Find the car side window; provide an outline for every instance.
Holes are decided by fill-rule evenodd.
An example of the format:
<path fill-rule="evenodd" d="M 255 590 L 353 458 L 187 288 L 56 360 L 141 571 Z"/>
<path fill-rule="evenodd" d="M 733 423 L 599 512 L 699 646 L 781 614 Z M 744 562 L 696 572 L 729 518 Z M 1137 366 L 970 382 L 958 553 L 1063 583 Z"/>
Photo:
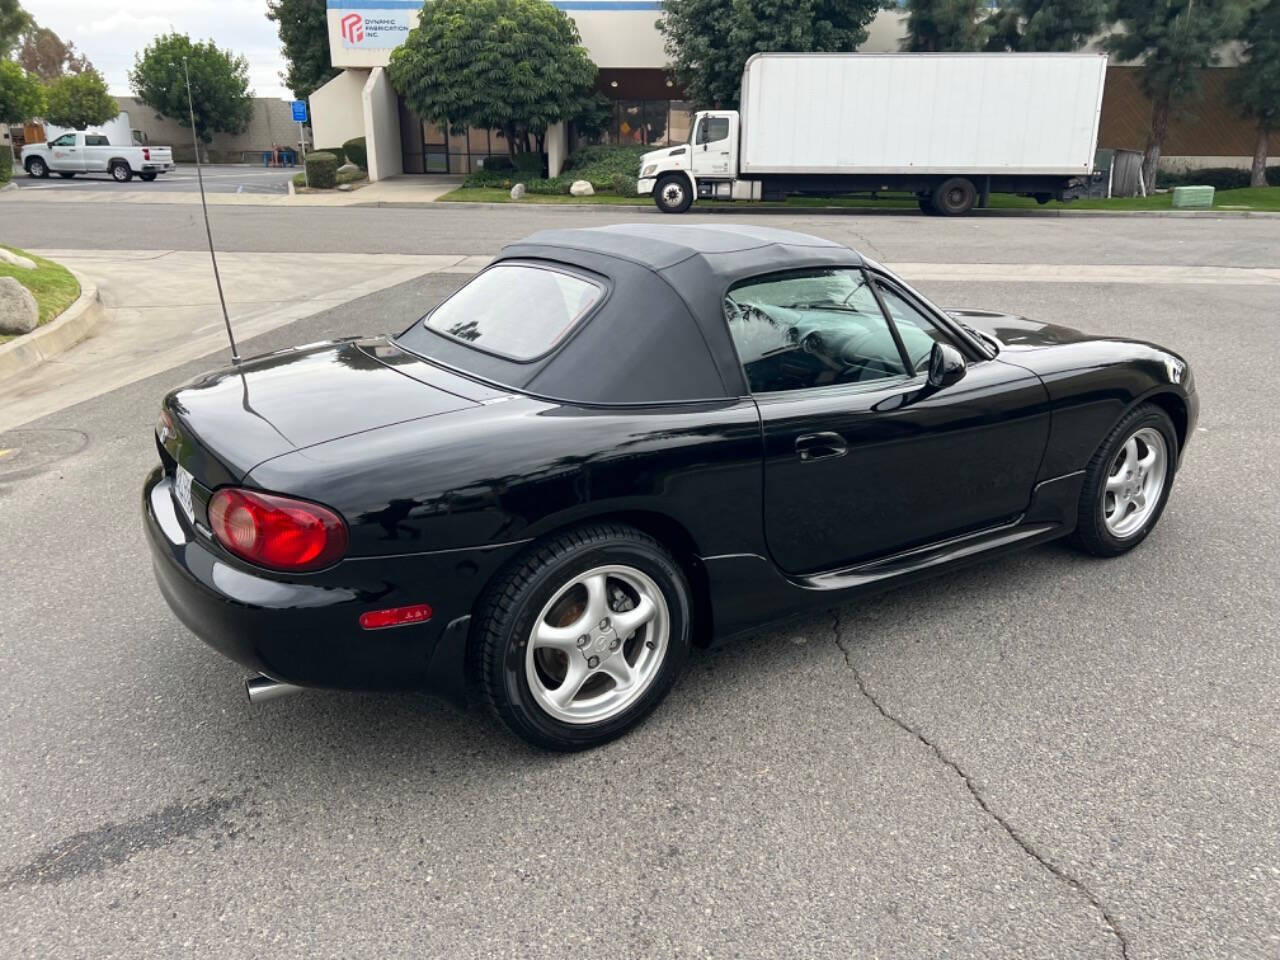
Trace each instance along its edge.
<path fill-rule="evenodd" d="M 935 342 L 949 343 L 940 329 L 899 292 L 877 279 L 877 288 L 899 334 L 916 373 L 927 371 L 932 348 Z"/>
<path fill-rule="evenodd" d="M 864 383 L 907 376 L 896 341 L 862 270 L 854 268 L 822 268 L 775 274 L 738 283 L 728 291 L 724 304 L 727 321 L 752 393 L 796 390 L 840 384 Z"/>
<path fill-rule="evenodd" d="M 729 119 L 725 117 L 704 117 L 698 129 L 697 143 L 700 144 L 713 142 L 727 138 L 729 134 Z"/>
<path fill-rule="evenodd" d="M 76 141 L 76 137 L 74 133 L 69 133 L 61 136 L 52 142 L 52 146 L 74 146 Z"/>

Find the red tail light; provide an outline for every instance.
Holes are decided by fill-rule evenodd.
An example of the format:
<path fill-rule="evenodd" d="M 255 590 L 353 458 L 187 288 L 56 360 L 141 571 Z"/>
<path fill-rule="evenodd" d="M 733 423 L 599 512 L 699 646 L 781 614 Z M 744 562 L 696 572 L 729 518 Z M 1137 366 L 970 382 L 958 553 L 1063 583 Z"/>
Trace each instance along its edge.
<path fill-rule="evenodd" d="M 235 488 L 221 488 L 213 494 L 208 507 L 210 525 L 218 541 L 230 552 L 252 563 L 272 569 L 289 572 L 313 571 L 332 565 L 344 554 L 348 543 L 347 527 L 341 517 L 330 509 L 314 503 L 283 496 Z"/>
<path fill-rule="evenodd" d="M 143 148 L 142 153 L 144 161 L 150 161 L 150 153 L 148 148 Z"/>

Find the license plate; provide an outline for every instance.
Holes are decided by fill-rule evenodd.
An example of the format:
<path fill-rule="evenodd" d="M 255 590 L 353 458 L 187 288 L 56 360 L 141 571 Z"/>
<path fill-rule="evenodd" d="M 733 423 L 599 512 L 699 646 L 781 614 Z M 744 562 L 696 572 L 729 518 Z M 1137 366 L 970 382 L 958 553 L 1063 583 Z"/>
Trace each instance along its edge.
<path fill-rule="evenodd" d="M 182 509 L 190 523 L 194 521 L 194 514 L 192 502 L 192 475 L 180 465 L 176 467 L 173 489 L 174 498 Z"/>

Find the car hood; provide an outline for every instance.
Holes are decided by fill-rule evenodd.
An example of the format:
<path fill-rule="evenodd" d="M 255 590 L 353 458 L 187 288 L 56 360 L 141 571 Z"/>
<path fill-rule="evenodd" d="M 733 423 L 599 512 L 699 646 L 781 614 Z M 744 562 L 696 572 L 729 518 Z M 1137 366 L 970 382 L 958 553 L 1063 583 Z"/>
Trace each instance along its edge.
<path fill-rule="evenodd" d="M 1021 351 L 1081 342 L 1098 339 L 1070 327 L 1036 321 L 1023 317 L 986 311 L 959 309 L 947 309 L 946 313 L 960 322 L 994 338 L 999 342 L 1002 350 Z"/>
<path fill-rule="evenodd" d="M 688 150 L 687 145 L 683 144 L 678 144 L 673 146 L 647 152 L 641 155 L 640 164 L 641 169 L 648 164 L 655 163 L 665 158 L 687 154 Z"/>
<path fill-rule="evenodd" d="M 476 406 L 496 391 L 444 370 L 403 351 L 386 339 L 330 341 L 287 349 L 249 359 L 238 365 L 211 372 L 166 396 L 165 403 L 181 436 L 175 439 L 171 453 L 182 462 L 182 444 L 198 449 L 197 462 L 212 456 L 232 480 L 241 480 L 256 464 L 288 452 L 400 422 L 442 415 Z M 204 469 L 206 477 L 219 472 Z"/>

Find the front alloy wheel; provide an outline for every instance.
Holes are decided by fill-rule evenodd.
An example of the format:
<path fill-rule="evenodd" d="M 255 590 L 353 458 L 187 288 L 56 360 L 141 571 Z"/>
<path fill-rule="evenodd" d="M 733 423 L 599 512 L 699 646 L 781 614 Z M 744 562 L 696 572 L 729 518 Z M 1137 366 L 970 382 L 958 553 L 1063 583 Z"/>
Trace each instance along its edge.
<path fill-rule="evenodd" d="M 538 544 L 490 588 L 479 610 L 469 650 L 472 673 L 492 710 L 513 732 L 534 745 L 560 750 L 575 750 L 595 746 L 617 737 L 639 723 L 665 695 L 677 677 L 689 649 L 690 595 L 683 571 L 666 550 L 648 535 L 629 527 L 610 523 L 577 527 Z"/>
<path fill-rule="evenodd" d="M 1124 417 L 1094 454 L 1086 468 L 1073 540 L 1082 549 L 1099 556 L 1116 556 L 1137 546 L 1155 526 L 1167 502 L 1173 482 L 1177 459 L 1177 437 L 1168 412 L 1153 404 L 1143 404 Z"/>

